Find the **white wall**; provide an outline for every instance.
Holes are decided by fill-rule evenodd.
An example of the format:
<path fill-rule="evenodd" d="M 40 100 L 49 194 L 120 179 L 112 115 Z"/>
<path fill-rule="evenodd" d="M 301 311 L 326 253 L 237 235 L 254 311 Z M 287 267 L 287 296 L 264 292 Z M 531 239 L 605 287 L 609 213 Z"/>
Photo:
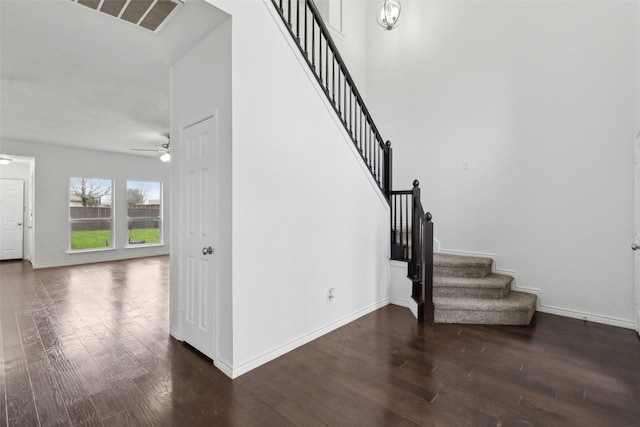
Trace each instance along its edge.
<path fill-rule="evenodd" d="M 633 257 L 629 249 L 633 224 L 633 159 L 636 2 L 550 2 L 438 1 L 422 2 L 405 0 L 399 28 L 389 32 L 379 31 L 374 21 L 369 24 L 367 79 L 369 107 L 383 136 L 390 139 L 394 148 L 394 189 L 409 188 L 414 177 L 420 179 L 424 206 L 433 213 L 436 234 L 443 249 L 495 254 L 498 267 L 515 271 L 516 286 L 539 289 L 541 310 L 630 327 L 633 319 Z"/>
<path fill-rule="evenodd" d="M 126 180 L 156 181 L 169 184 L 169 166 L 154 158 L 65 147 L 54 145 L 2 140 L 2 152 L 11 155 L 29 156 L 35 158 L 35 207 L 34 268 L 39 268 L 97 262 L 156 255 L 168 254 L 170 211 L 170 193 L 165 185 L 163 197 L 163 227 L 162 234 L 166 245 L 160 246 L 127 248 L 126 193 Z M 71 177 L 110 178 L 114 180 L 114 250 L 68 253 L 69 243 L 69 181 Z"/>
<path fill-rule="evenodd" d="M 196 121 L 214 113 L 217 117 L 219 166 L 218 177 L 218 245 L 215 249 L 217 261 L 216 327 L 216 365 L 225 370 L 225 366 L 231 366 L 233 358 L 232 303 L 232 249 L 231 174 L 232 156 L 231 131 L 231 19 L 229 18 L 171 67 L 171 128 L 176 153 L 180 153 L 180 129 Z M 181 321 L 179 307 L 180 294 L 179 281 L 179 256 L 172 256 L 171 281 L 171 333 L 180 339 L 181 334 Z M 179 209 L 183 206 L 181 193 L 177 185 L 179 181 L 179 162 L 175 162 L 172 171 L 172 181 L 174 197 L 174 218 L 179 218 Z M 180 225 L 176 221 L 173 227 L 175 239 L 172 246 L 177 252 L 179 246 L 177 241 Z"/>
<path fill-rule="evenodd" d="M 337 31 L 334 26 L 330 25 L 331 34 L 338 49 L 345 62 L 350 73 L 362 97 L 366 100 L 367 84 L 367 49 L 363 47 L 367 46 L 367 21 L 376 17 L 370 13 L 367 0 L 335 0 L 331 2 L 330 7 L 340 7 L 342 12 L 342 31 Z"/>
<path fill-rule="evenodd" d="M 232 376 L 239 375 L 388 302 L 389 213 L 386 203 L 373 183 L 332 111 L 316 87 L 315 80 L 306 70 L 296 48 L 289 43 L 284 29 L 272 15 L 267 1 L 233 2 L 210 0 L 214 4 L 232 15 L 233 123 L 233 366 Z M 327 290 L 335 287 L 336 299 L 327 304 Z"/>

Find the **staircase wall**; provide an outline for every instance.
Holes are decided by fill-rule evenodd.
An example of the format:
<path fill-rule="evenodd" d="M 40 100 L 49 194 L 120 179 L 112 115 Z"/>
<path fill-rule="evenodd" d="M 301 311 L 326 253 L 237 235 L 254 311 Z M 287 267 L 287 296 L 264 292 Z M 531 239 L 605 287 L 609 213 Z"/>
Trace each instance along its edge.
<path fill-rule="evenodd" d="M 394 146 L 394 187 L 420 179 L 423 205 L 432 213 L 441 248 L 475 254 L 494 254 L 498 268 L 514 271 L 516 286 L 538 289 L 540 310 L 632 328 L 633 312 L 633 254 L 630 248 L 633 226 L 633 160 L 634 110 L 636 15 L 637 2 L 465 2 L 405 0 L 399 27 L 389 32 L 380 31 L 371 18 L 368 45 L 368 101 L 378 123 Z"/>
<path fill-rule="evenodd" d="M 367 171 L 309 72 L 266 2 L 209 1 L 231 15 L 232 21 L 232 254 L 233 359 L 225 372 L 232 376 L 237 376 L 321 335 L 388 302 L 389 208 Z M 336 297 L 331 303 L 326 302 L 329 288 L 334 288 Z"/>

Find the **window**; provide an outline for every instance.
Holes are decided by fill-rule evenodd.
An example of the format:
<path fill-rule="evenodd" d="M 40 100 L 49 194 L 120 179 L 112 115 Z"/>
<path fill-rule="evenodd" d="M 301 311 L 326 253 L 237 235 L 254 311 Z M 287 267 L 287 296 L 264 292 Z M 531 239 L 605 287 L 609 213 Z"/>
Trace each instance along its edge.
<path fill-rule="evenodd" d="M 103 249 L 113 247 L 113 238 L 112 192 L 113 184 L 110 179 L 84 178 L 71 178 L 69 188 L 70 224 L 70 247 L 72 251 Z"/>
<path fill-rule="evenodd" d="M 161 244 L 161 214 L 162 210 L 161 193 L 161 183 L 157 182 L 127 181 L 127 195 L 128 245 L 138 245 Z"/>

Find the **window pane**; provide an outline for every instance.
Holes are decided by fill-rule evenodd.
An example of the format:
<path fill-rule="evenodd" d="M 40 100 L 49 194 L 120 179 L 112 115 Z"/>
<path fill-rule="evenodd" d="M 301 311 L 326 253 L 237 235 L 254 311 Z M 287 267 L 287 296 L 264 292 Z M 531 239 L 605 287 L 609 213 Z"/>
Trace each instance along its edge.
<path fill-rule="evenodd" d="M 107 179 L 87 178 L 71 178 L 69 190 L 70 219 L 71 223 L 70 230 L 70 246 L 72 250 L 102 249 L 112 247 L 112 181 Z"/>
<path fill-rule="evenodd" d="M 71 178 L 70 183 L 70 206 L 91 207 L 111 207 L 112 191 L 111 192 L 112 184 L 111 180 L 90 178 Z"/>
<path fill-rule="evenodd" d="M 161 243 L 160 236 L 160 219 L 129 219 L 129 244 L 157 244 Z"/>
<path fill-rule="evenodd" d="M 128 244 L 133 245 L 158 244 L 162 243 L 161 228 L 161 214 L 162 210 L 161 199 L 161 183 L 157 182 L 135 181 L 127 181 L 127 200 L 128 206 L 127 210 L 128 222 Z"/>
<path fill-rule="evenodd" d="M 71 225 L 71 249 L 76 250 L 88 249 L 111 248 L 111 220 L 83 220 L 81 221 L 74 221 Z"/>

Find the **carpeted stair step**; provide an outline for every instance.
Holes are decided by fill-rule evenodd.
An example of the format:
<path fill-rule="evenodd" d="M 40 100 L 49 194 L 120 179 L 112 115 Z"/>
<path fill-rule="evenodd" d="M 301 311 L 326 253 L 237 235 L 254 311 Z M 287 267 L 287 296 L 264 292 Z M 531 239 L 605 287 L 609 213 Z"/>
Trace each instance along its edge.
<path fill-rule="evenodd" d="M 491 274 L 492 264 L 493 260 L 491 258 L 473 257 L 434 253 L 434 276 L 465 277 L 481 278 Z"/>
<path fill-rule="evenodd" d="M 443 323 L 486 324 L 513 325 L 528 325 L 536 309 L 536 295 L 522 292 L 512 291 L 500 299 L 486 298 L 434 297 L 435 315 L 435 323 Z"/>
<path fill-rule="evenodd" d="M 491 298 L 496 299 L 505 297 L 510 291 L 513 277 L 506 275 L 492 273 L 482 278 L 470 277 L 435 276 L 433 284 L 433 297 L 439 297 L 481 298 Z"/>

